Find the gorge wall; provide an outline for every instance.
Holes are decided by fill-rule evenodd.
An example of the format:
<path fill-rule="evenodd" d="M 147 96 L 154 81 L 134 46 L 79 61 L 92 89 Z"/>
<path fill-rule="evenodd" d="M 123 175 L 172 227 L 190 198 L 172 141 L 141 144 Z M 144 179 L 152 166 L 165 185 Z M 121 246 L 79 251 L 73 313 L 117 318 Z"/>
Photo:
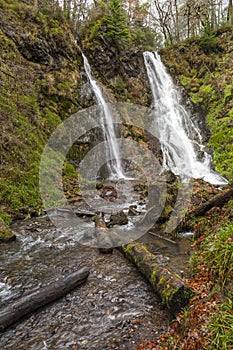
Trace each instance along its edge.
<path fill-rule="evenodd" d="M 1 159 L 0 192 L 0 220 L 9 223 L 10 217 L 24 217 L 40 213 L 41 203 L 38 182 L 39 167 L 41 154 L 48 138 L 59 123 L 80 109 L 86 108 L 95 103 L 84 74 L 81 50 L 61 12 L 37 12 L 33 7 L 14 0 L 2 0 L 0 4 L 0 43 L 1 117 L 0 121 L 1 129 L 0 149 Z M 232 31 L 226 30 L 217 34 L 215 44 L 207 50 L 199 39 L 188 41 L 176 46 L 159 50 L 162 58 L 174 78 L 180 82 L 196 107 L 206 118 L 211 135 L 210 144 L 214 151 L 216 168 L 231 181 L 233 160 L 232 145 L 232 115 L 233 111 L 232 98 Z M 124 101 L 149 106 L 151 102 L 151 95 L 142 56 L 145 48 L 133 45 L 120 51 L 101 39 L 94 43 L 79 42 L 88 58 L 95 76 L 103 87 L 110 101 Z M 77 170 L 68 162 L 64 166 L 64 178 L 70 180 L 78 188 Z M 137 136 L 144 141 L 144 135 Z"/>

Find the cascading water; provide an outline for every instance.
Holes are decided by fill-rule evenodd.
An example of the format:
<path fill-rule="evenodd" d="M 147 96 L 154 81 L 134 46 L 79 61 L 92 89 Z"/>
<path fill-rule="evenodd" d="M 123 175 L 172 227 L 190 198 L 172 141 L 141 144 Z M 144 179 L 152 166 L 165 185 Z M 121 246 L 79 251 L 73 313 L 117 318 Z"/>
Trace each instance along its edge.
<path fill-rule="evenodd" d="M 112 161 L 107 163 L 109 175 L 110 178 L 115 179 L 125 178 L 121 162 L 119 146 L 118 146 L 116 134 L 114 126 L 113 121 L 112 113 L 106 102 L 100 87 L 97 83 L 95 79 L 93 78 L 90 65 L 85 55 L 82 54 L 84 62 L 84 68 L 89 81 L 98 104 L 101 108 L 103 113 L 103 117 L 101 123 L 102 130 L 104 138 L 104 141 L 107 141 L 109 148 L 110 157 L 109 157 Z"/>
<path fill-rule="evenodd" d="M 175 175 L 179 175 L 184 181 L 190 178 L 202 178 L 203 180 L 213 184 L 223 185 L 227 184 L 227 180 L 212 170 L 211 167 L 212 158 L 204 149 L 200 132 L 197 126 L 193 123 L 189 114 L 181 103 L 181 96 L 179 92 L 176 88 L 171 78 L 166 71 L 166 69 L 162 62 L 157 52 L 143 52 L 144 60 L 153 96 L 153 107 L 155 116 L 154 121 L 156 129 L 157 128 L 163 156 L 163 169 L 172 171 Z"/>

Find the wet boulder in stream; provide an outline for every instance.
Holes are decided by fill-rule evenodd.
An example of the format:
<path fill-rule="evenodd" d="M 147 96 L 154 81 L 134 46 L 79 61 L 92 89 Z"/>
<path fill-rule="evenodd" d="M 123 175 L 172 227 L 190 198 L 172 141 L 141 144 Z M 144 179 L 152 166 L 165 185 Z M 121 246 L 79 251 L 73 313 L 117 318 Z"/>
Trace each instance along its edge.
<path fill-rule="evenodd" d="M 128 220 L 127 216 L 123 211 L 123 210 L 116 212 L 111 214 L 110 217 L 110 222 L 108 224 L 109 228 L 110 226 L 119 225 L 124 225 L 128 224 Z"/>
<path fill-rule="evenodd" d="M 7 242 L 15 240 L 16 238 L 15 234 L 4 224 L 0 221 L 0 242 Z"/>
<path fill-rule="evenodd" d="M 113 252 L 112 243 L 111 239 L 108 234 L 108 230 L 106 224 L 104 220 L 103 213 L 99 212 L 97 213 L 96 213 L 94 221 L 95 221 L 95 228 L 96 236 L 98 244 L 99 250 L 100 252 L 106 254 L 110 254 Z"/>

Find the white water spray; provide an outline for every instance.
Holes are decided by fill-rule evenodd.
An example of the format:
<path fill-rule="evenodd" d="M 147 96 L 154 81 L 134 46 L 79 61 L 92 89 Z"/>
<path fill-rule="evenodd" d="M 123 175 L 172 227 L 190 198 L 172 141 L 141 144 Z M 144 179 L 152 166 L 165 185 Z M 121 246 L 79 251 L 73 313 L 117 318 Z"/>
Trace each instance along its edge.
<path fill-rule="evenodd" d="M 98 104 L 101 108 L 103 112 L 103 118 L 101 122 L 102 131 L 104 136 L 104 140 L 108 142 L 109 147 L 110 157 L 113 161 L 107 164 L 108 167 L 109 177 L 113 179 L 125 178 L 121 162 L 119 146 L 118 146 L 116 134 L 114 126 L 113 121 L 112 113 L 105 100 L 102 92 L 100 87 L 95 80 L 92 75 L 91 68 L 87 59 L 85 55 L 82 54 L 84 62 L 84 68 L 89 81 Z"/>
<path fill-rule="evenodd" d="M 176 88 L 171 78 L 166 71 L 166 69 L 162 62 L 158 53 L 144 52 L 144 60 L 153 96 L 153 105 L 155 117 L 155 126 L 158 131 L 163 157 L 163 170 L 171 170 L 175 175 L 179 175 L 184 180 L 188 178 L 200 178 L 212 184 L 221 185 L 227 185 L 227 180 L 212 170 L 211 167 L 212 158 L 204 149 L 200 132 L 197 126 L 193 123 L 189 114 L 181 103 L 181 96 L 179 92 Z"/>

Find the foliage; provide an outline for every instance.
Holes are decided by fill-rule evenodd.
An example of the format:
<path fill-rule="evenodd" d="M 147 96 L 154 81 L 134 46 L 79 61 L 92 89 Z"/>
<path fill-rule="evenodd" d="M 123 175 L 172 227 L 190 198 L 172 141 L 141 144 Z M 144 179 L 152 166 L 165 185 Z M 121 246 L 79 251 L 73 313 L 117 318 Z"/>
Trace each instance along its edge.
<path fill-rule="evenodd" d="M 95 6 L 92 7 L 90 11 L 90 16 L 89 20 L 85 22 L 80 34 L 81 38 L 85 38 L 84 41 L 84 45 L 88 47 L 93 43 L 97 43 L 102 38 L 107 40 L 109 46 L 117 47 L 122 48 L 129 44 L 130 40 L 130 32 L 127 20 L 126 14 L 120 1 L 118 0 L 111 0 L 106 2 L 104 1 L 98 1 Z"/>
<path fill-rule="evenodd" d="M 142 26 L 136 26 L 134 31 L 133 29 L 132 31 L 132 39 L 134 44 L 137 45 L 141 45 L 146 48 L 144 49 L 146 50 L 153 51 L 155 47 L 157 47 L 161 45 L 161 40 L 162 42 L 161 36 L 158 32 L 156 27 Z"/>
<path fill-rule="evenodd" d="M 46 141 L 51 133 L 62 120 L 77 109 L 74 96 L 77 89 L 77 79 L 79 75 L 77 71 L 77 61 L 80 54 L 76 51 L 73 39 L 66 23 L 55 13 L 35 12 L 31 6 L 12 0 L 0 2 L 1 9 L 0 40 L 0 69 L 1 91 L 0 100 L 1 118 L 0 122 L 1 130 L 0 150 L 1 158 L 0 189 L 0 219 L 9 224 L 9 216 L 25 217 L 32 214 L 39 213 L 42 205 L 39 190 L 39 172 L 40 158 Z M 65 168 L 70 175 L 70 166 Z M 41 47 L 43 55 L 39 56 Z M 10 31 L 5 33 L 8 27 Z M 14 27 L 14 32 L 10 29 Z M 27 50 L 23 49 L 27 46 Z"/>
<path fill-rule="evenodd" d="M 129 48 L 132 45 L 142 45 L 145 50 L 153 50 L 155 46 L 161 45 L 161 36 L 158 32 L 156 24 L 149 25 L 145 22 L 148 15 L 148 10 L 145 4 L 136 7 L 135 12 L 132 18 L 130 18 L 130 14 L 125 10 L 121 1 L 117 0 L 110 0 L 108 1 L 97 1 L 90 10 L 89 14 L 89 18 L 85 20 L 81 29 L 80 34 L 83 46 L 87 48 L 99 43 L 101 46 L 104 40 L 109 47 L 118 48 L 121 50 Z"/>
<path fill-rule="evenodd" d="M 231 298 L 228 298 L 220 307 L 218 311 L 215 316 L 211 318 L 209 326 L 210 335 L 209 340 L 210 344 L 208 348 L 210 350 L 227 350 L 233 348 L 233 312 L 232 314 L 233 306 L 233 302 Z"/>
<path fill-rule="evenodd" d="M 125 45 L 129 40 L 130 38 L 130 34 L 129 27 L 128 27 L 126 14 L 124 13 L 122 5 L 120 0 L 111 0 L 107 3 L 106 10 L 106 11 L 103 18 L 103 23 L 106 29 L 106 31 L 102 34 L 105 36 L 110 39 L 110 44 L 111 42 L 113 46 L 117 44 L 121 46 Z"/>
<path fill-rule="evenodd" d="M 200 40 L 200 46 L 203 51 L 207 54 L 218 51 L 218 45 L 215 33 L 211 28 L 210 23 L 208 20 L 204 25 L 204 32 Z"/>
<path fill-rule="evenodd" d="M 233 277 L 233 239 L 232 234 L 233 230 L 233 226 L 231 223 L 227 223 L 220 228 L 216 230 L 216 232 L 208 236 L 205 243 L 203 248 L 205 252 L 203 256 L 204 261 L 209 268 L 210 268 L 214 283 L 218 283 L 222 288 L 231 281 Z"/>

